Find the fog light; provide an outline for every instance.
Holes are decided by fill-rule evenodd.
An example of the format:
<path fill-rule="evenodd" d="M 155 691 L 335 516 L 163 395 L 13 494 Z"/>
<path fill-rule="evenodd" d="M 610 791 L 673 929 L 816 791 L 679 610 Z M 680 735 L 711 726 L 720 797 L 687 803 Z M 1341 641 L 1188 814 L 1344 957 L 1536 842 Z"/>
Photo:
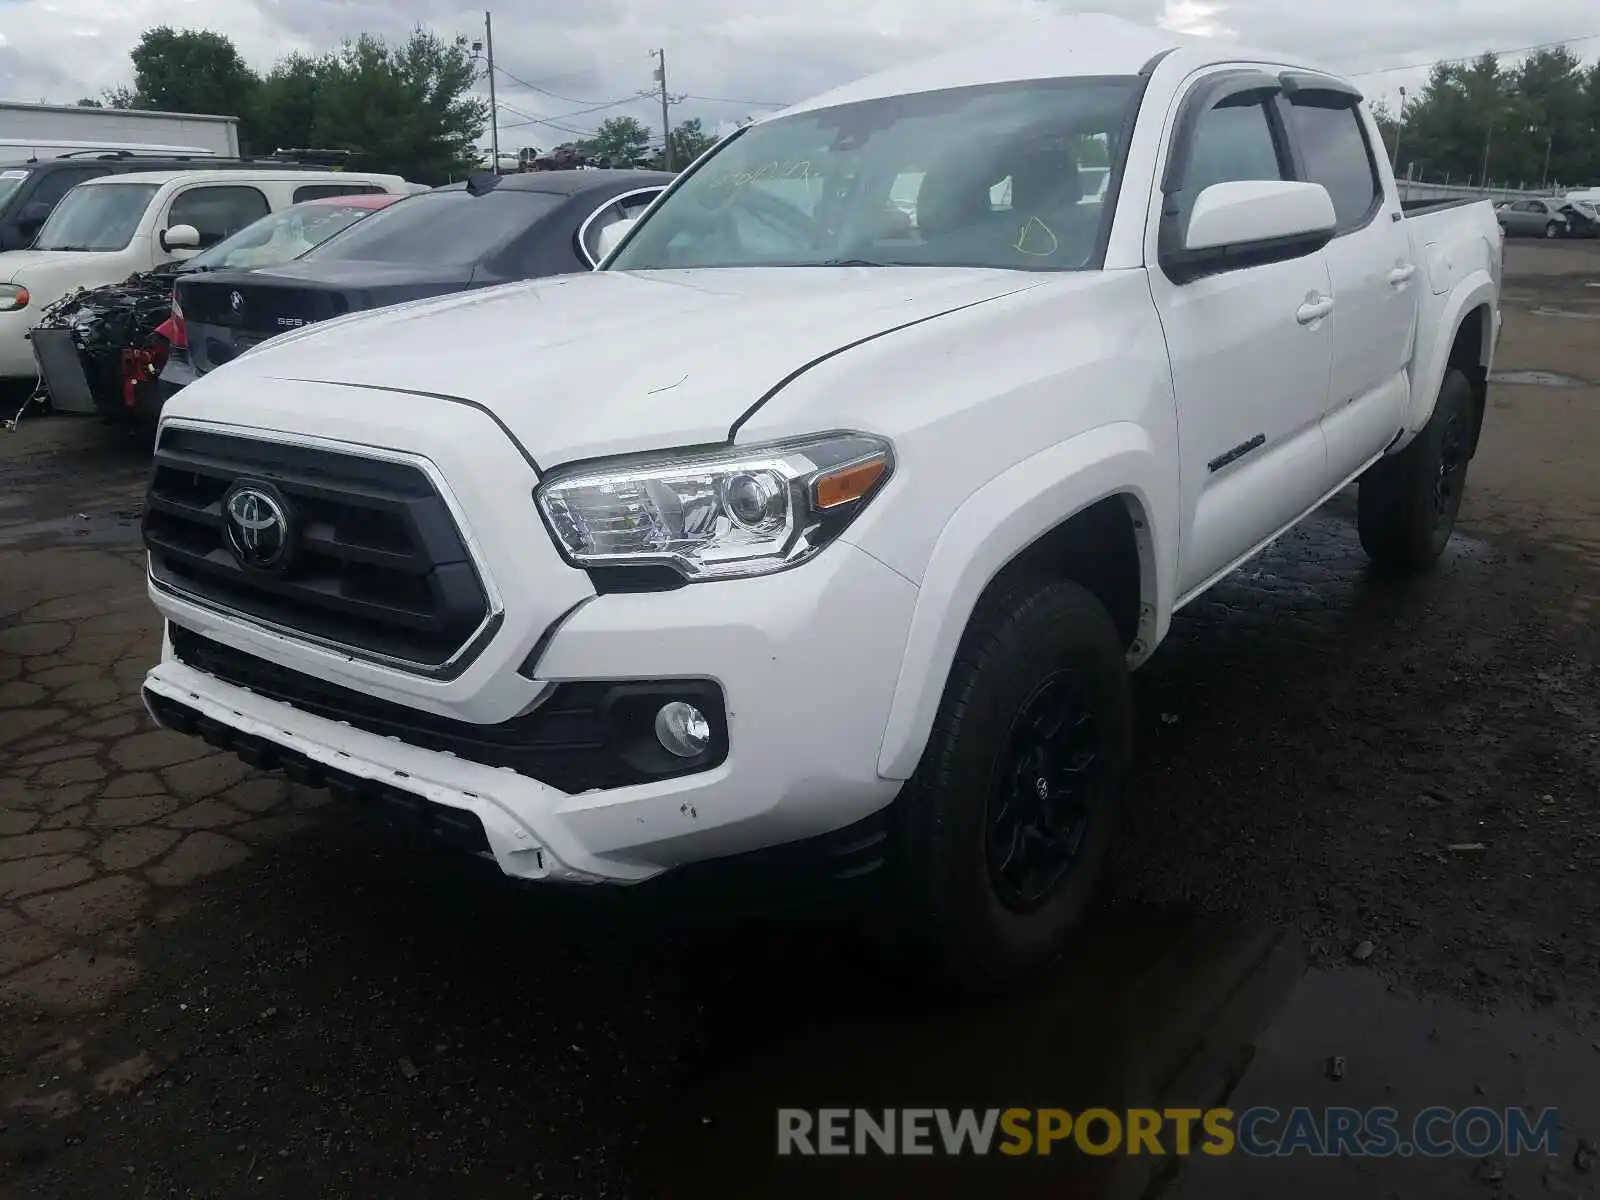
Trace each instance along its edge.
<path fill-rule="evenodd" d="M 711 730 L 709 722 L 703 713 L 693 705 L 682 701 L 671 701 L 661 707 L 656 716 L 654 726 L 658 741 L 670 753 L 683 758 L 692 758 L 701 754 L 711 742 Z"/>

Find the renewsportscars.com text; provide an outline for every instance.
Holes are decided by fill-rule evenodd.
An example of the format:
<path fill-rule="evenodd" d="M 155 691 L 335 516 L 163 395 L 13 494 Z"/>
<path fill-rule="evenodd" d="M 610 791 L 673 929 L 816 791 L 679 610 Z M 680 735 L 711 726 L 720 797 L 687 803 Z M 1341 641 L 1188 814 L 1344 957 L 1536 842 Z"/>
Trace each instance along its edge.
<path fill-rule="evenodd" d="M 1236 1112 L 1230 1109 L 1029 1109 L 778 1109 L 778 1155 L 1048 1155 L 1057 1150 L 1093 1155 L 1224 1155 L 1339 1157 L 1557 1154 L 1558 1110 L 1429 1107 L 1406 1119 L 1394 1108 L 1252 1108 Z"/>

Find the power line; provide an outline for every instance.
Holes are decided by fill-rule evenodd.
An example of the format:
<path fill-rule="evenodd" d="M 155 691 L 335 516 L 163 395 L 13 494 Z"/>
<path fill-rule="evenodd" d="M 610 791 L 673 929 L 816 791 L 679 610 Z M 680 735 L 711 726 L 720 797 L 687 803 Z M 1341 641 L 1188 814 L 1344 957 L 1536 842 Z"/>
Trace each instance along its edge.
<path fill-rule="evenodd" d="M 1470 62 L 1487 53 L 1497 58 L 1502 56 L 1557 48 L 1600 38 L 1600 32 L 1560 40 L 1506 49 L 1494 50 L 1456 57 L 1446 58 L 1357 72 L 1347 72 L 1347 78 L 1359 78 L 1412 70 L 1427 69 L 1436 66 Z"/>
<path fill-rule="evenodd" d="M 785 102 L 775 102 L 688 94 L 683 98 L 713 103 L 721 103 L 760 108 L 785 108 L 790 105 Z"/>
<path fill-rule="evenodd" d="M 501 125 L 502 129 L 522 128 L 531 125 L 538 125 L 556 129 L 560 131 L 585 137 L 592 136 L 599 131 L 591 129 L 580 129 L 564 123 L 559 118 L 541 118 L 533 116 L 502 102 L 498 106 L 500 110 L 510 113 L 524 119 L 518 122 Z"/>
<path fill-rule="evenodd" d="M 568 103 L 583 105 L 596 104 L 601 102 L 588 99 L 575 98 L 557 93 L 522 79 L 501 67 L 496 66 L 496 70 L 502 75 L 526 90 L 535 92 Z"/>

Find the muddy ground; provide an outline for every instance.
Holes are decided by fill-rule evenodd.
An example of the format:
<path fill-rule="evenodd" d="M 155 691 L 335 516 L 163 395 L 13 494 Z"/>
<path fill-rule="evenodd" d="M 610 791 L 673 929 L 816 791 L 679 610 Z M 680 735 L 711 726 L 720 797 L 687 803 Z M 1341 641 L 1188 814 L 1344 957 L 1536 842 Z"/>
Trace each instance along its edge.
<path fill-rule="evenodd" d="M 311 794 L 147 726 L 136 687 L 158 644 L 138 562 L 141 446 L 102 427 L 38 418 L 0 441 L 0 1195 L 530 1197 L 958 1194 L 1059 1195 L 1592 1195 L 1597 1175 L 1568 1160 L 1577 1137 L 1600 1135 L 1600 400 L 1600 244 L 1513 244 L 1492 401 L 1458 536 L 1437 575 L 1400 587 L 1366 572 L 1347 496 L 1178 617 L 1170 642 L 1138 679 L 1141 756 L 1107 902 L 1060 970 L 1008 1003 L 958 1007 L 910 992 L 836 925 L 661 922 L 510 887 L 469 865 L 422 855 Z M 1558 1105 L 1568 1156 L 1554 1161 L 1196 1162 L 1183 1166 L 1064 1157 L 1007 1163 L 779 1162 L 773 1154 L 776 1106 L 1200 1104 Z M 1346 1059 L 1344 1080 L 1324 1078 L 1332 1055 Z"/>

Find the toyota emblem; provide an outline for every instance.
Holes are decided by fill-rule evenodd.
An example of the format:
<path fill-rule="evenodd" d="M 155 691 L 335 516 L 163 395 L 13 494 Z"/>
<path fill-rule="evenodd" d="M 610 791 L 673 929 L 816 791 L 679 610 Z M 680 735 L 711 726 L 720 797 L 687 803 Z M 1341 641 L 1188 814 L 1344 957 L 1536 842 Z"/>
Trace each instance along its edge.
<path fill-rule="evenodd" d="M 230 306 L 233 312 L 237 313 L 241 312 L 244 306 L 244 299 L 242 295 L 239 291 L 235 290 L 230 293 Z"/>
<path fill-rule="evenodd" d="M 224 503 L 224 524 L 229 547 L 241 566 L 256 570 L 270 570 L 282 565 L 289 551 L 291 530 L 285 506 L 279 498 L 261 486 L 242 484 L 230 492 Z"/>

